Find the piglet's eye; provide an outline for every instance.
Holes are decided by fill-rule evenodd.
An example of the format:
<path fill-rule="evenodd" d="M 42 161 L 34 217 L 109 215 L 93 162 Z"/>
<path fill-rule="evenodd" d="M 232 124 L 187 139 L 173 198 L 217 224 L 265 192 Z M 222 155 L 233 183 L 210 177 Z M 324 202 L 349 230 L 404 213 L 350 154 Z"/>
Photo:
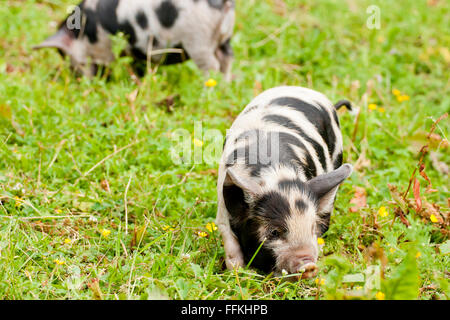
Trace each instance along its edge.
<path fill-rule="evenodd" d="M 270 231 L 270 237 L 273 238 L 279 238 L 281 236 L 281 232 L 279 230 L 275 229 L 274 229 Z"/>

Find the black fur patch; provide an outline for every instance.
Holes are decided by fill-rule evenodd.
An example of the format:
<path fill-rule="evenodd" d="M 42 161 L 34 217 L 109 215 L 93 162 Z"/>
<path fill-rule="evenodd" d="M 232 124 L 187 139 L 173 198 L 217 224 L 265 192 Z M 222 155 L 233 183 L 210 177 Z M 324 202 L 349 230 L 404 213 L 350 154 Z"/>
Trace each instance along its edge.
<path fill-rule="evenodd" d="M 116 34 L 119 29 L 119 23 L 118 23 L 116 10 L 120 0 L 99 0 L 96 9 L 99 20 L 103 28 L 112 34 Z"/>
<path fill-rule="evenodd" d="M 308 152 L 304 144 L 298 139 L 294 136 L 290 134 L 282 132 L 279 132 L 280 149 L 279 147 L 280 162 L 289 165 L 300 166 L 304 171 L 306 178 L 309 180 L 317 175 L 317 172 L 315 164 L 311 156 Z M 305 151 L 305 157 L 306 163 L 303 163 L 298 157 L 292 148 L 293 144 L 294 145 Z"/>
<path fill-rule="evenodd" d="M 296 208 L 301 212 L 307 211 L 308 207 L 307 203 L 302 200 L 297 200 L 295 203 Z"/>
<path fill-rule="evenodd" d="M 223 192 L 225 203 L 227 210 L 230 214 L 230 221 L 231 229 L 237 237 L 244 255 L 244 260 L 246 264 L 249 263 L 261 244 L 259 240 L 257 232 L 259 225 L 258 220 L 249 217 L 249 207 L 245 200 L 243 191 L 239 187 L 233 185 L 233 186 L 223 186 Z M 252 266 L 266 272 L 270 272 L 273 268 L 275 264 L 275 258 L 272 250 L 262 246 L 252 263 Z"/>
<path fill-rule="evenodd" d="M 183 52 L 181 53 L 166 53 L 161 61 L 161 64 L 166 65 L 170 65 L 184 62 L 185 61 L 190 59 L 190 57 L 186 51 L 184 49 L 181 44 L 173 47 L 174 48 L 183 50 Z"/>
<path fill-rule="evenodd" d="M 336 140 L 336 136 L 332 126 L 332 120 L 329 114 L 324 107 L 320 104 L 316 102 L 319 106 L 321 109 L 323 119 L 322 126 L 321 130 L 325 131 L 326 140 L 330 154 L 331 158 L 333 154 L 335 149 Z M 335 113 L 335 110 L 332 111 Z"/>
<path fill-rule="evenodd" d="M 244 193 L 242 189 L 234 185 L 231 186 L 223 186 L 223 193 L 225 205 L 227 209 L 231 216 L 237 219 L 244 219 L 248 212 L 249 205 L 245 202 Z"/>
<path fill-rule="evenodd" d="M 229 38 L 219 46 L 219 49 L 224 55 L 229 56 L 233 56 L 233 50 L 231 46 L 231 38 Z"/>
<path fill-rule="evenodd" d="M 266 223 L 275 229 L 282 230 L 287 229 L 284 222 L 289 213 L 289 202 L 280 193 L 273 191 L 261 196 L 255 203 L 252 212 L 255 216 L 240 221 L 233 218 L 230 220 L 233 232 L 237 235 L 244 257 L 245 264 L 249 262 L 261 244 L 257 233 L 261 223 Z M 264 272 L 268 272 L 272 271 L 275 265 L 275 258 L 273 250 L 263 245 L 254 259 L 251 266 L 256 268 Z"/>
<path fill-rule="evenodd" d="M 146 54 L 142 52 L 139 48 L 132 48 L 131 51 L 132 56 L 137 60 L 146 60 Z"/>
<path fill-rule="evenodd" d="M 290 212 L 289 203 L 287 199 L 280 193 L 275 191 L 271 191 L 266 193 L 257 200 L 254 205 L 254 213 L 260 217 L 268 220 L 268 222 L 276 228 L 285 228 L 285 219 L 289 216 Z"/>
<path fill-rule="evenodd" d="M 136 18 L 136 20 L 139 25 L 142 29 L 147 29 L 148 25 L 148 20 L 146 14 L 141 10 L 137 13 Z"/>
<path fill-rule="evenodd" d="M 322 105 L 318 104 L 319 107 L 316 107 L 301 100 L 296 98 L 288 97 L 281 97 L 273 100 L 269 103 L 275 105 L 288 107 L 303 113 L 306 118 L 316 127 L 319 133 L 328 147 L 329 151 L 330 157 L 332 157 L 335 147 L 336 137 L 331 124 L 331 119 L 328 113 Z"/>
<path fill-rule="evenodd" d="M 257 165 L 252 165 L 252 169 L 250 173 L 251 177 L 260 177 L 261 173 L 261 171 L 265 168 L 269 167 L 269 165 L 261 164 L 255 164 Z"/>
<path fill-rule="evenodd" d="M 236 223 L 236 222 L 230 219 L 231 228 L 237 237 L 243 253 L 245 263 L 248 264 L 257 251 L 261 244 L 258 238 L 257 232 L 259 225 L 255 220 L 250 219 L 243 222 Z M 271 272 L 275 265 L 276 260 L 273 251 L 263 245 L 258 252 L 252 262 L 251 266 L 267 273 Z"/>
<path fill-rule="evenodd" d="M 113 35 L 119 32 L 123 32 L 128 37 L 128 41 L 131 45 L 135 44 L 137 39 L 135 31 L 129 21 L 119 24 L 116 11 L 120 0 L 99 0 L 98 4 L 96 9 L 98 18 L 103 28 Z"/>
<path fill-rule="evenodd" d="M 319 236 L 323 235 L 329 228 L 330 221 L 331 217 L 331 212 L 321 212 L 323 213 L 319 213 L 321 223 L 320 224 L 318 223 L 317 225 L 319 233 Z M 333 204 L 336 200 L 336 196 L 335 194 L 333 201 Z"/>
<path fill-rule="evenodd" d="M 332 111 L 333 117 L 338 127 L 339 129 L 340 127 L 339 119 L 335 110 Z"/>
<path fill-rule="evenodd" d="M 132 25 L 127 21 L 119 25 L 119 30 L 117 31 L 123 32 L 127 37 L 128 35 L 128 42 L 132 45 L 134 45 L 135 44 L 137 40 L 136 36 L 135 31 Z"/>
<path fill-rule="evenodd" d="M 341 165 L 342 167 L 343 159 L 343 155 L 341 151 L 337 156 L 335 160 L 333 166 L 334 164 L 334 169 L 338 169 Z"/>
<path fill-rule="evenodd" d="M 247 140 L 246 146 L 238 148 L 228 155 L 226 159 L 226 166 L 230 166 L 236 163 L 238 159 L 251 169 L 250 175 L 253 177 L 259 176 L 262 169 L 267 167 L 272 164 L 271 160 L 272 153 L 271 146 L 272 132 L 264 132 L 257 130 L 250 130 L 242 133 L 236 138 L 235 142 L 242 140 Z"/>
<path fill-rule="evenodd" d="M 268 122 L 272 122 L 284 127 L 286 127 L 293 130 L 309 143 L 315 150 L 322 168 L 326 171 L 327 168 L 325 155 L 323 147 L 313 139 L 305 133 L 303 129 L 296 125 L 293 121 L 286 117 L 278 115 L 267 115 L 263 117 L 264 121 Z"/>
<path fill-rule="evenodd" d="M 284 191 L 288 191 L 294 189 L 298 190 L 299 191 L 304 194 L 308 194 L 309 192 L 305 184 L 301 180 L 297 179 L 284 179 L 280 181 L 279 180 L 278 186 L 280 190 Z"/>
<path fill-rule="evenodd" d="M 322 223 L 317 225 L 319 229 L 319 236 L 323 235 L 329 228 L 331 213 L 329 212 L 325 213 L 323 213 L 320 215 L 321 219 L 320 219 Z"/>
<path fill-rule="evenodd" d="M 250 163 L 250 146 L 240 148 L 236 149 L 227 156 L 226 161 L 226 167 L 229 167 L 236 163 L 239 159 L 243 157 L 243 161 L 241 160 L 246 166 L 250 168 L 250 174 L 252 177 L 256 177 L 260 176 L 260 173 L 262 169 L 266 168 L 271 164 L 263 164 L 259 162 L 254 163 Z M 251 145 L 253 150 L 255 145 Z M 253 162 L 253 156 L 252 158 L 252 162 Z"/>
<path fill-rule="evenodd" d="M 179 13 L 178 10 L 170 0 L 167 0 L 161 3 L 161 4 L 155 11 L 159 21 L 163 27 L 167 28 L 171 28 L 174 25 Z"/>
<path fill-rule="evenodd" d="M 208 2 L 208 3 L 212 8 L 221 10 L 223 8 L 224 4 L 225 1 L 223 0 L 207 0 Z"/>
<path fill-rule="evenodd" d="M 86 20 L 84 27 L 84 33 L 88 38 L 90 43 L 96 43 L 98 39 L 97 36 L 97 19 L 96 14 L 93 10 L 89 9 L 85 9 L 84 11 L 84 15 Z"/>
<path fill-rule="evenodd" d="M 282 163 L 287 166 L 291 166 L 295 168 L 300 167 L 302 168 L 308 180 L 316 176 L 317 172 L 315 164 L 311 156 L 308 152 L 305 152 L 306 163 L 303 163 L 297 156 L 292 147 L 295 145 L 303 150 L 307 151 L 305 146 L 296 136 L 282 132 L 264 132 L 263 134 L 258 130 L 253 130 L 242 133 L 236 140 L 236 141 L 250 137 L 254 137 L 256 134 L 256 141 L 251 141 L 244 147 L 236 149 L 226 157 L 226 166 L 230 166 L 236 163 L 239 158 L 243 158 L 242 164 L 243 163 L 251 169 L 250 175 L 254 177 L 259 176 L 262 169 L 275 164 L 271 148 L 271 140 L 276 138 L 278 136 L 278 163 Z M 261 148 L 265 143 L 266 147 L 267 155 L 263 155 Z M 270 161 L 266 163 L 261 161 L 262 159 Z M 257 153 L 255 154 L 250 154 L 250 151 Z"/>

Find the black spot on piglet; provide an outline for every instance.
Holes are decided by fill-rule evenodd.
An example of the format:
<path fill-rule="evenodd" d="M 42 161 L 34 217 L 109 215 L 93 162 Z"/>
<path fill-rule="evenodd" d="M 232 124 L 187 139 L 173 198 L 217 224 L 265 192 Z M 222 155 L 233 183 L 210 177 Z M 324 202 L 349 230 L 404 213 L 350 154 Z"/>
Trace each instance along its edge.
<path fill-rule="evenodd" d="M 119 29 L 119 24 L 117 18 L 117 13 L 116 13 L 119 2 L 119 0 L 100 0 L 97 4 L 96 11 L 100 22 L 103 28 L 112 34 L 116 34 Z"/>
<path fill-rule="evenodd" d="M 98 39 L 97 36 L 97 24 L 95 12 L 89 9 L 85 9 L 84 14 L 86 18 L 86 20 L 84 28 L 84 32 L 88 38 L 90 43 L 96 43 Z"/>
<path fill-rule="evenodd" d="M 136 16 L 136 20 L 139 25 L 142 29 L 146 29 L 148 26 L 148 22 L 147 17 L 143 11 L 139 11 Z"/>
<path fill-rule="evenodd" d="M 112 34 L 116 34 L 119 32 L 123 32 L 127 37 L 128 35 L 128 40 L 131 45 L 134 45 L 137 39 L 135 31 L 133 27 L 129 21 L 126 21 L 120 24 L 117 17 L 117 8 L 120 0 L 100 0 L 97 4 L 96 11 L 100 22 L 103 28 Z"/>
<path fill-rule="evenodd" d="M 174 24 L 178 16 L 178 10 L 170 0 L 167 0 L 161 3 L 161 4 L 155 11 L 159 21 L 163 27 L 168 28 L 172 27 Z"/>
<path fill-rule="evenodd" d="M 257 200 L 254 205 L 254 209 L 256 214 L 260 216 L 270 220 L 276 227 L 284 227 L 284 223 L 285 219 L 289 216 L 290 212 L 290 208 L 288 200 L 280 193 L 275 191 L 271 191 L 266 193 Z"/>
<path fill-rule="evenodd" d="M 230 43 L 231 39 L 232 38 L 229 38 L 219 46 L 219 50 L 225 55 L 229 56 L 233 56 L 233 50 Z"/>
<path fill-rule="evenodd" d="M 224 4 L 224 0 L 208 0 L 208 4 L 213 8 L 218 9 L 222 9 Z"/>

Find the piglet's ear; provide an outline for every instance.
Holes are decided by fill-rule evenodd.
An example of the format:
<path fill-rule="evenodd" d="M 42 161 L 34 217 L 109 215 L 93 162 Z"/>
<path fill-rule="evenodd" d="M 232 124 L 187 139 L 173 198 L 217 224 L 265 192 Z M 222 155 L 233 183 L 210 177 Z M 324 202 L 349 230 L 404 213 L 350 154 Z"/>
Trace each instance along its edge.
<path fill-rule="evenodd" d="M 333 171 L 316 177 L 312 179 L 307 183 L 311 190 L 320 198 L 321 198 L 338 187 L 344 180 L 350 176 L 353 170 L 353 166 L 349 164 L 345 164 Z"/>
<path fill-rule="evenodd" d="M 235 186 L 239 187 L 243 191 L 248 194 L 253 196 L 259 194 L 261 191 L 261 186 L 254 180 L 247 177 L 243 174 L 239 174 L 237 169 L 232 168 L 228 168 L 226 172 L 226 177 L 224 183 L 224 187 Z"/>
<path fill-rule="evenodd" d="M 240 221 L 246 217 L 249 206 L 248 201 L 252 201 L 261 190 L 260 185 L 255 181 L 247 177 L 245 173 L 240 172 L 239 168 L 227 168 L 226 175 L 223 186 L 223 195 L 226 208 L 230 214 L 230 218 L 237 219 L 236 221 Z"/>
<path fill-rule="evenodd" d="M 49 37 L 40 44 L 36 46 L 33 47 L 33 49 L 50 48 L 56 48 L 61 50 L 68 54 L 70 51 L 73 40 L 73 38 L 68 29 L 64 28 L 60 28 L 55 34 Z"/>

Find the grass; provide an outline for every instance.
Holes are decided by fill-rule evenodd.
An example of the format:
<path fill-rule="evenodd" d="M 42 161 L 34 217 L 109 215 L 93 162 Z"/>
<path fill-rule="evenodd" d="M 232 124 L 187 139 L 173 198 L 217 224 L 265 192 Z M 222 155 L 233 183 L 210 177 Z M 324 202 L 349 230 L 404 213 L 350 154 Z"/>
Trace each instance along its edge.
<path fill-rule="evenodd" d="M 235 51 L 234 81 L 226 84 L 219 73 L 210 75 L 219 83 L 213 88 L 204 87 L 205 78 L 192 61 L 178 65 L 158 68 L 137 81 L 128 76 L 127 59 L 121 58 L 112 66 L 113 74 L 110 80 L 78 78 L 71 73 L 66 62 L 53 50 L 32 51 L 31 47 L 55 31 L 55 23 L 63 19 L 68 4 L 61 0 L 7 1 L 0 9 L 0 71 L 0 299 L 156 299 L 333 299 L 348 298 L 371 299 L 445 299 L 449 298 L 448 175 L 439 172 L 429 153 L 424 156 L 425 171 L 437 192 L 425 193 L 427 181 L 416 172 L 423 209 L 417 210 L 389 192 L 388 183 L 405 192 L 419 160 L 419 147 L 428 144 L 441 163 L 449 164 L 448 140 L 449 118 L 441 120 L 434 130 L 433 142 L 426 138 L 434 122 L 450 109 L 450 34 L 450 3 L 446 1 L 369 1 L 307 0 L 237 1 L 237 22 L 232 43 Z M 355 165 L 357 170 L 340 188 L 329 231 L 325 234 L 318 278 L 291 282 L 261 274 L 250 268 L 233 272 L 224 270 L 224 249 L 217 231 L 207 231 L 206 224 L 215 220 L 217 163 L 174 164 L 169 153 L 174 144 L 172 134 L 181 127 L 193 134 L 195 121 L 202 121 L 203 130 L 217 129 L 223 134 L 246 104 L 260 91 L 279 85 L 301 85 L 323 92 L 334 102 L 346 97 L 361 109 L 358 119 L 345 112 L 340 113 L 344 144 L 344 160 Z M 380 7 L 381 25 L 379 29 L 369 29 L 366 25 L 368 7 L 374 4 Z M 365 201 L 363 196 L 355 196 L 356 186 L 366 195 L 366 205 L 350 210 L 355 200 Z M 175 94 L 174 103 L 169 109 L 159 102 Z M 392 89 L 397 89 L 411 99 L 399 102 Z M 378 212 L 383 205 L 389 214 L 382 218 Z M 434 223 L 429 220 L 433 212 L 442 220 Z M 412 190 L 405 199 L 414 199 Z M 206 140 L 204 148 L 214 143 Z"/>

